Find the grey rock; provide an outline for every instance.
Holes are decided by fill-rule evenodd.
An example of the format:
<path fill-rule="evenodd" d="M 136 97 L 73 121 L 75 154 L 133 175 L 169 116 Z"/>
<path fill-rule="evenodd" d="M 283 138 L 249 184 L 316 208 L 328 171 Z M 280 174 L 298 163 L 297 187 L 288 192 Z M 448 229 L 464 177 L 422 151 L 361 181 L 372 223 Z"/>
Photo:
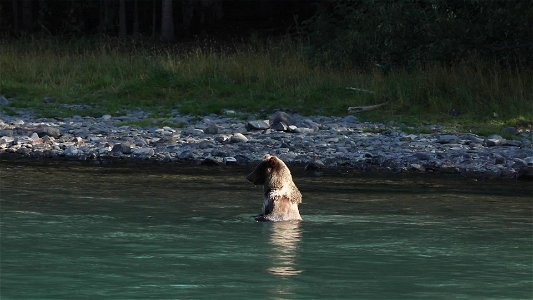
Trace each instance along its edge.
<path fill-rule="evenodd" d="M 306 119 L 299 123 L 299 127 L 302 128 L 306 128 L 311 129 L 314 131 L 318 131 L 320 126 L 319 124 L 315 122 L 310 119 Z"/>
<path fill-rule="evenodd" d="M 0 136 L 13 136 L 14 132 L 12 129 L 0 129 Z"/>
<path fill-rule="evenodd" d="M 246 128 L 248 131 L 257 130 L 265 130 L 271 127 L 268 121 L 269 120 L 257 120 L 255 121 L 250 121 L 246 124 Z"/>
<path fill-rule="evenodd" d="M 104 121 L 109 121 L 112 117 L 111 115 L 107 114 L 104 115 L 100 118 Z"/>
<path fill-rule="evenodd" d="M 48 104 L 56 102 L 56 99 L 54 97 L 48 96 L 44 96 L 42 100 L 43 100 L 43 102 Z"/>
<path fill-rule="evenodd" d="M 231 136 L 227 135 L 219 135 L 215 137 L 215 141 L 216 141 L 220 143 L 224 143 L 230 140 Z"/>
<path fill-rule="evenodd" d="M 499 155 L 495 155 L 495 158 L 494 163 L 497 164 L 505 164 L 506 160 L 503 156 Z"/>
<path fill-rule="evenodd" d="M 39 139 L 40 138 L 38 134 L 34 132 L 30 137 L 33 141 L 34 139 L 34 141 Z"/>
<path fill-rule="evenodd" d="M 417 163 L 413 164 L 410 164 L 410 169 L 414 171 L 423 172 L 427 171 L 426 170 L 426 168 L 420 164 L 416 164 Z"/>
<path fill-rule="evenodd" d="M 348 116 L 347 116 L 342 119 L 344 123 L 351 124 L 356 124 L 358 123 L 358 119 L 354 116 L 350 116 L 352 115 Z"/>
<path fill-rule="evenodd" d="M 456 135 L 452 135 L 446 134 L 445 135 L 441 135 L 437 137 L 437 143 L 444 144 L 456 143 L 460 140 L 459 139 Z"/>
<path fill-rule="evenodd" d="M 215 149 L 211 151 L 211 156 L 218 157 L 223 157 L 228 156 L 228 155 L 226 151 L 223 151 L 219 149 Z M 525 166 L 525 163 L 524 164 Z"/>
<path fill-rule="evenodd" d="M 505 140 L 502 144 L 503 146 L 520 147 L 522 144 L 522 142 L 515 140 Z"/>
<path fill-rule="evenodd" d="M 84 138 L 79 137 L 75 137 L 72 139 L 72 143 L 73 142 L 76 144 L 80 145 L 85 143 L 86 142 L 82 139 Z"/>
<path fill-rule="evenodd" d="M 8 99 L 3 96 L 0 95 L 0 106 L 8 106 L 10 103 Z"/>
<path fill-rule="evenodd" d="M 142 148 L 137 148 L 133 149 L 133 155 L 137 157 L 144 158 L 148 158 L 154 156 L 155 152 L 153 148 L 144 147 Z"/>
<path fill-rule="evenodd" d="M 42 137 L 43 142 L 47 144 L 51 144 L 55 143 L 55 138 L 51 137 L 47 135 L 46 135 Z"/>
<path fill-rule="evenodd" d="M 228 165 L 232 165 L 237 164 L 237 159 L 234 157 L 224 157 L 223 161 L 224 163 L 224 164 Z"/>
<path fill-rule="evenodd" d="M 248 142 L 248 138 L 242 134 L 240 133 L 235 133 L 232 137 L 231 135 L 230 141 L 233 143 L 243 143 Z"/>
<path fill-rule="evenodd" d="M 291 116 L 288 114 L 282 111 L 279 111 L 269 116 L 269 120 L 271 124 L 279 123 L 283 123 L 289 126 L 294 124 L 294 122 Z"/>
<path fill-rule="evenodd" d="M 25 124 L 25 122 L 23 120 L 19 119 L 16 120 L 11 123 L 16 126 L 21 126 Z"/>
<path fill-rule="evenodd" d="M 194 158 L 194 154 L 189 150 L 184 150 L 178 154 L 178 158 L 181 160 L 190 160 Z"/>
<path fill-rule="evenodd" d="M 131 143 L 127 142 L 122 142 L 124 143 L 115 144 L 111 150 L 112 153 L 123 154 L 131 154 L 132 152 L 132 148 Z"/>
<path fill-rule="evenodd" d="M 13 137 L 9 136 L 2 136 L 0 139 L 0 144 L 9 145 L 13 143 L 15 139 Z"/>
<path fill-rule="evenodd" d="M 511 135 L 517 135 L 518 133 L 518 132 L 517 128 L 513 127 L 507 127 L 502 129 L 502 134 Z"/>
<path fill-rule="evenodd" d="M 311 128 L 303 128 L 297 127 L 299 128 L 295 128 L 292 132 L 297 133 L 306 133 L 306 134 L 315 132 L 315 130 Z"/>
<path fill-rule="evenodd" d="M 18 144 L 16 145 L 26 144 L 30 144 L 33 140 L 28 136 L 19 136 L 15 138 L 14 143 Z"/>
<path fill-rule="evenodd" d="M 30 154 L 31 153 L 31 149 L 25 147 L 21 147 L 19 148 L 15 151 L 15 152 L 22 155 L 26 156 Z"/>
<path fill-rule="evenodd" d="M 498 146 L 503 144 L 505 141 L 506 140 L 502 137 L 498 135 L 492 135 L 485 139 L 484 144 L 488 147 Z"/>
<path fill-rule="evenodd" d="M 36 129 L 36 133 L 41 137 L 45 136 L 46 135 L 56 138 L 59 138 L 61 135 L 61 131 L 59 128 L 50 126 L 43 126 Z"/>
<path fill-rule="evenodd" d="M 211 156 L 207 157 L 201 162 L 201 165 L 210 166 L 216 166 L 221 164 L 221 161 L 218 159 L 214 157 L 209 157 Z"/>
<path fill-rule="evenodd" d="M 282 122 L 276 122 L 271 125 L 271 129 L 278 131 L 287 131 L 288 129 L 288 125 L 286 123 Z"/>
<path fill-rule="evenodd" d="M 210 141 L 204 140 L 202 141 L 198 144 L 199 149 L 200 148 L 201 149 L 205 149 L 214 147 L 214 143 Z"/>
<path fill-rule="evenodd" d="M 219 128 L 216 124 L 212 123 L 210 123 L 206 129 L 203 131 L 207 134 L 218 134 L 219 132 Z"/>
<path fill-rule="evenodd" d="M 64 154 L 66 156 L 70 156 L 68 157 L 77 156 L 79 154 L 79 150 L 75 147 L 73 146 L 69 146 L 65 149 Z"/>
<path fill-rule="evenodd" d="M 517 178 L 523 180 L 533 180 L 533 167 L 529 166 L 525 167 L 524 167 L 518 171 L 518 173 Z"/>
<path fill-rule="evenodd" d="M 201 129 L 188 129 L 181 132 L 181 137 L 197 136 L 196 137 L 202 136 L 204 135 L 204 131 Z"/>

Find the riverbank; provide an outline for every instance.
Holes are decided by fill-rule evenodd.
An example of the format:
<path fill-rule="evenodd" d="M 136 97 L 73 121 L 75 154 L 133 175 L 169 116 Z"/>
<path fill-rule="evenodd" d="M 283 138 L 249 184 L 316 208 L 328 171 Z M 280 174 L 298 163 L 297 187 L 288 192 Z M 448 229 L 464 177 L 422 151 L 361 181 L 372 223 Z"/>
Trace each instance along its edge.
<path fill-rule="evenodd" d="M 467 57 L 451 64 L 427 63 L 408 67 L 376 66 L 366 69 L 354 67 L 339 68 L 313 63 L 305 43 L 292 39 L 228 41 L 221 43 L 209 40 L 174 44 L 160 44 L 151 40 L 98 39 L 25 38 L 13 40 L 0 40 L 0 65 L 2 69 L 0 92 L 10 105 L 0 105 L 0 112 L 14 115 L 17 109 L 31 109 L 43 117 L 69 117 L 75 115 L 99 117 L 106 114 L 118 115 L 137 109 L 165 116 L 172 110 L 178 110 L 183 114 L 202 115 L 219 114 L 225 109 L 232 109 L 251 114 L 278 110 L 293 111 L 306 115 L 346 115 L 348 107 L 387 104 L 378 110 L 364 113 L 368 121 L 394 121 L 413 124 L 427 123 L 444 124 L 456 124 L 477 134 L 486 134 L 486 127 L 499 129 L 524 123 L 530 124 L 533 119 L 531 100 L 533 93 L 533 72 L 523 65 L 509 65 L 496 61 L 488 61 L 475 57 Z"/>
<path fill-rule="evenodd" d="M 227 110 L 224 114 L 201 117 L 180 114 L 175 112 L 165 119 L 155 120 L 144 111 L 132 111 L 120 116 L 105 115 L 98 117 L 39 118 L 28 112 L 12 116 L 0 114 L 0 157 L 38 159 L 61 159 L 102 163 L 117 161 L 126 161 L 159 164 L 182 163 L 204 165 L 231 165 L 244 166 L 255 164 L 267 153 L 277 155 L 288 164 L 315 173 L 325 170 L 349 170 L 374 173 L 441 173 L 473 178 L 530 178 L 533 168 L 533 152 L 530 129 L 509 128 L 505 135 L 512 138 L 506 139 L 499 135 L 483 137 L 470 133 L 450 132 L 447 128 L 437 125 L 423 125 L 415 128 L 375 122 L 361 122 L 355 116 L 336 117 L 314 116 L 309 117 L 281 112 L 273 113 L 265 120 L 252 115 L 245 118 L 237 112 Z"/>

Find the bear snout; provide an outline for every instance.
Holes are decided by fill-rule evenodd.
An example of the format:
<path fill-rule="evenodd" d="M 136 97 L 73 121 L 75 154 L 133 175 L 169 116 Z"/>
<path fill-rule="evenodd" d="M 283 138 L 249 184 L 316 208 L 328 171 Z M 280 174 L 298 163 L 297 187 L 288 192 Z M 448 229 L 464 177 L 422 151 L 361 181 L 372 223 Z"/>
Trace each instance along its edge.
<path fill-rule="evenodd" d="M 258 184 L 256 183 L 257 179 L 254 173 L 249 173 L 251 174 L 247 175 L 246 179 L 255 185 Z"/>

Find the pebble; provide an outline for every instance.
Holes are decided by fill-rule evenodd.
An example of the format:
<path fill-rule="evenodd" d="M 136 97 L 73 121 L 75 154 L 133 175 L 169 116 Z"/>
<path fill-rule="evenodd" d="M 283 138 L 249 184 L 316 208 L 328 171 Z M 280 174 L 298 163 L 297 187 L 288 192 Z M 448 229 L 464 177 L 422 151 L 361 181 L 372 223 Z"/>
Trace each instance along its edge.
<path fill-rule="evenodd" d="M 104 160 L 108 158 L 143 159 L 168 162 L 175 161 L 192 161 L 207 165 L 225 164 L 230 165 L 255 163 L 268 153 L 279 155 L 286 163 L 303 165 L 310 174 L 320 174 L 323 169 L 347 168 L 367 171 L 378 170 L 390 172 L 436 172 L 488 177 L 530 178 L 533 173 L 533 152 L 529 129 L 514 135 L 512 140 L 507 140 L 497 134 L 485 138 L 469 133 L 444 133 L 445 128 L 438 125 L 427 125 L 431 130 L 431 134 L 408 134 L 403 132 L 399 126 L 370 122 L 362 122 L 353 116 L 337 117 L 314 116 L 308 117 L 278 111 L 265 120 L 252 117 L 247 121 L 240 120 L 240 113 L 227 111 L 221 115 L 211 115 L 201 118 L 175 113 L 168 119 L 183 124 L 183 129 L 166 126 L 159 128 L 144 128 L 133 126 L 116 126 L 122 121 L 140 121 L 148 117 L 147 112 L 133 111 L 121 116 L 104 115 L 99 118 L 77 116 L 59 119 L 45 118 L 36 118 L 29 114 L 10 116 L 0 113 L 0 155 L 17 155 L 40 158 L 68 157 L 81 160 L 90 159 Z M 515 132 L 510 129 L 503 132 L 508 136 Z"/>

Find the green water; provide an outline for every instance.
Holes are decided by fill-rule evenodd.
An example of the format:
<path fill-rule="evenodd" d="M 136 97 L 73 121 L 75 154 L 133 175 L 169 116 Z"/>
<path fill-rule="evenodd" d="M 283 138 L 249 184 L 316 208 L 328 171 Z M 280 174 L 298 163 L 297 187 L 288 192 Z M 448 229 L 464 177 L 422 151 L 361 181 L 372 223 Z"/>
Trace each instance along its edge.
<path fill-rule="evenodd" d="M 249 185 L 244 178 L 246 170 L 227 171 L 218 169 L 184 168 L 163 171 L 143 168 L 133 169 L 68 165 L 47 166 L 9 163 L 4 161 L 0 165 L 0 207 L 1 214 L 0 299 L 350 299 L 531 299 L 533 295 L 533 250 L 532 189 L 524 182 L 482 182 L 428 178 L 378 178 L 362 176 L 294 177 L 305 198 L 300 210 L 304 219 L 302 223 L 257 223 L 251 218 L 261 210 L 261 188 Z"/>

